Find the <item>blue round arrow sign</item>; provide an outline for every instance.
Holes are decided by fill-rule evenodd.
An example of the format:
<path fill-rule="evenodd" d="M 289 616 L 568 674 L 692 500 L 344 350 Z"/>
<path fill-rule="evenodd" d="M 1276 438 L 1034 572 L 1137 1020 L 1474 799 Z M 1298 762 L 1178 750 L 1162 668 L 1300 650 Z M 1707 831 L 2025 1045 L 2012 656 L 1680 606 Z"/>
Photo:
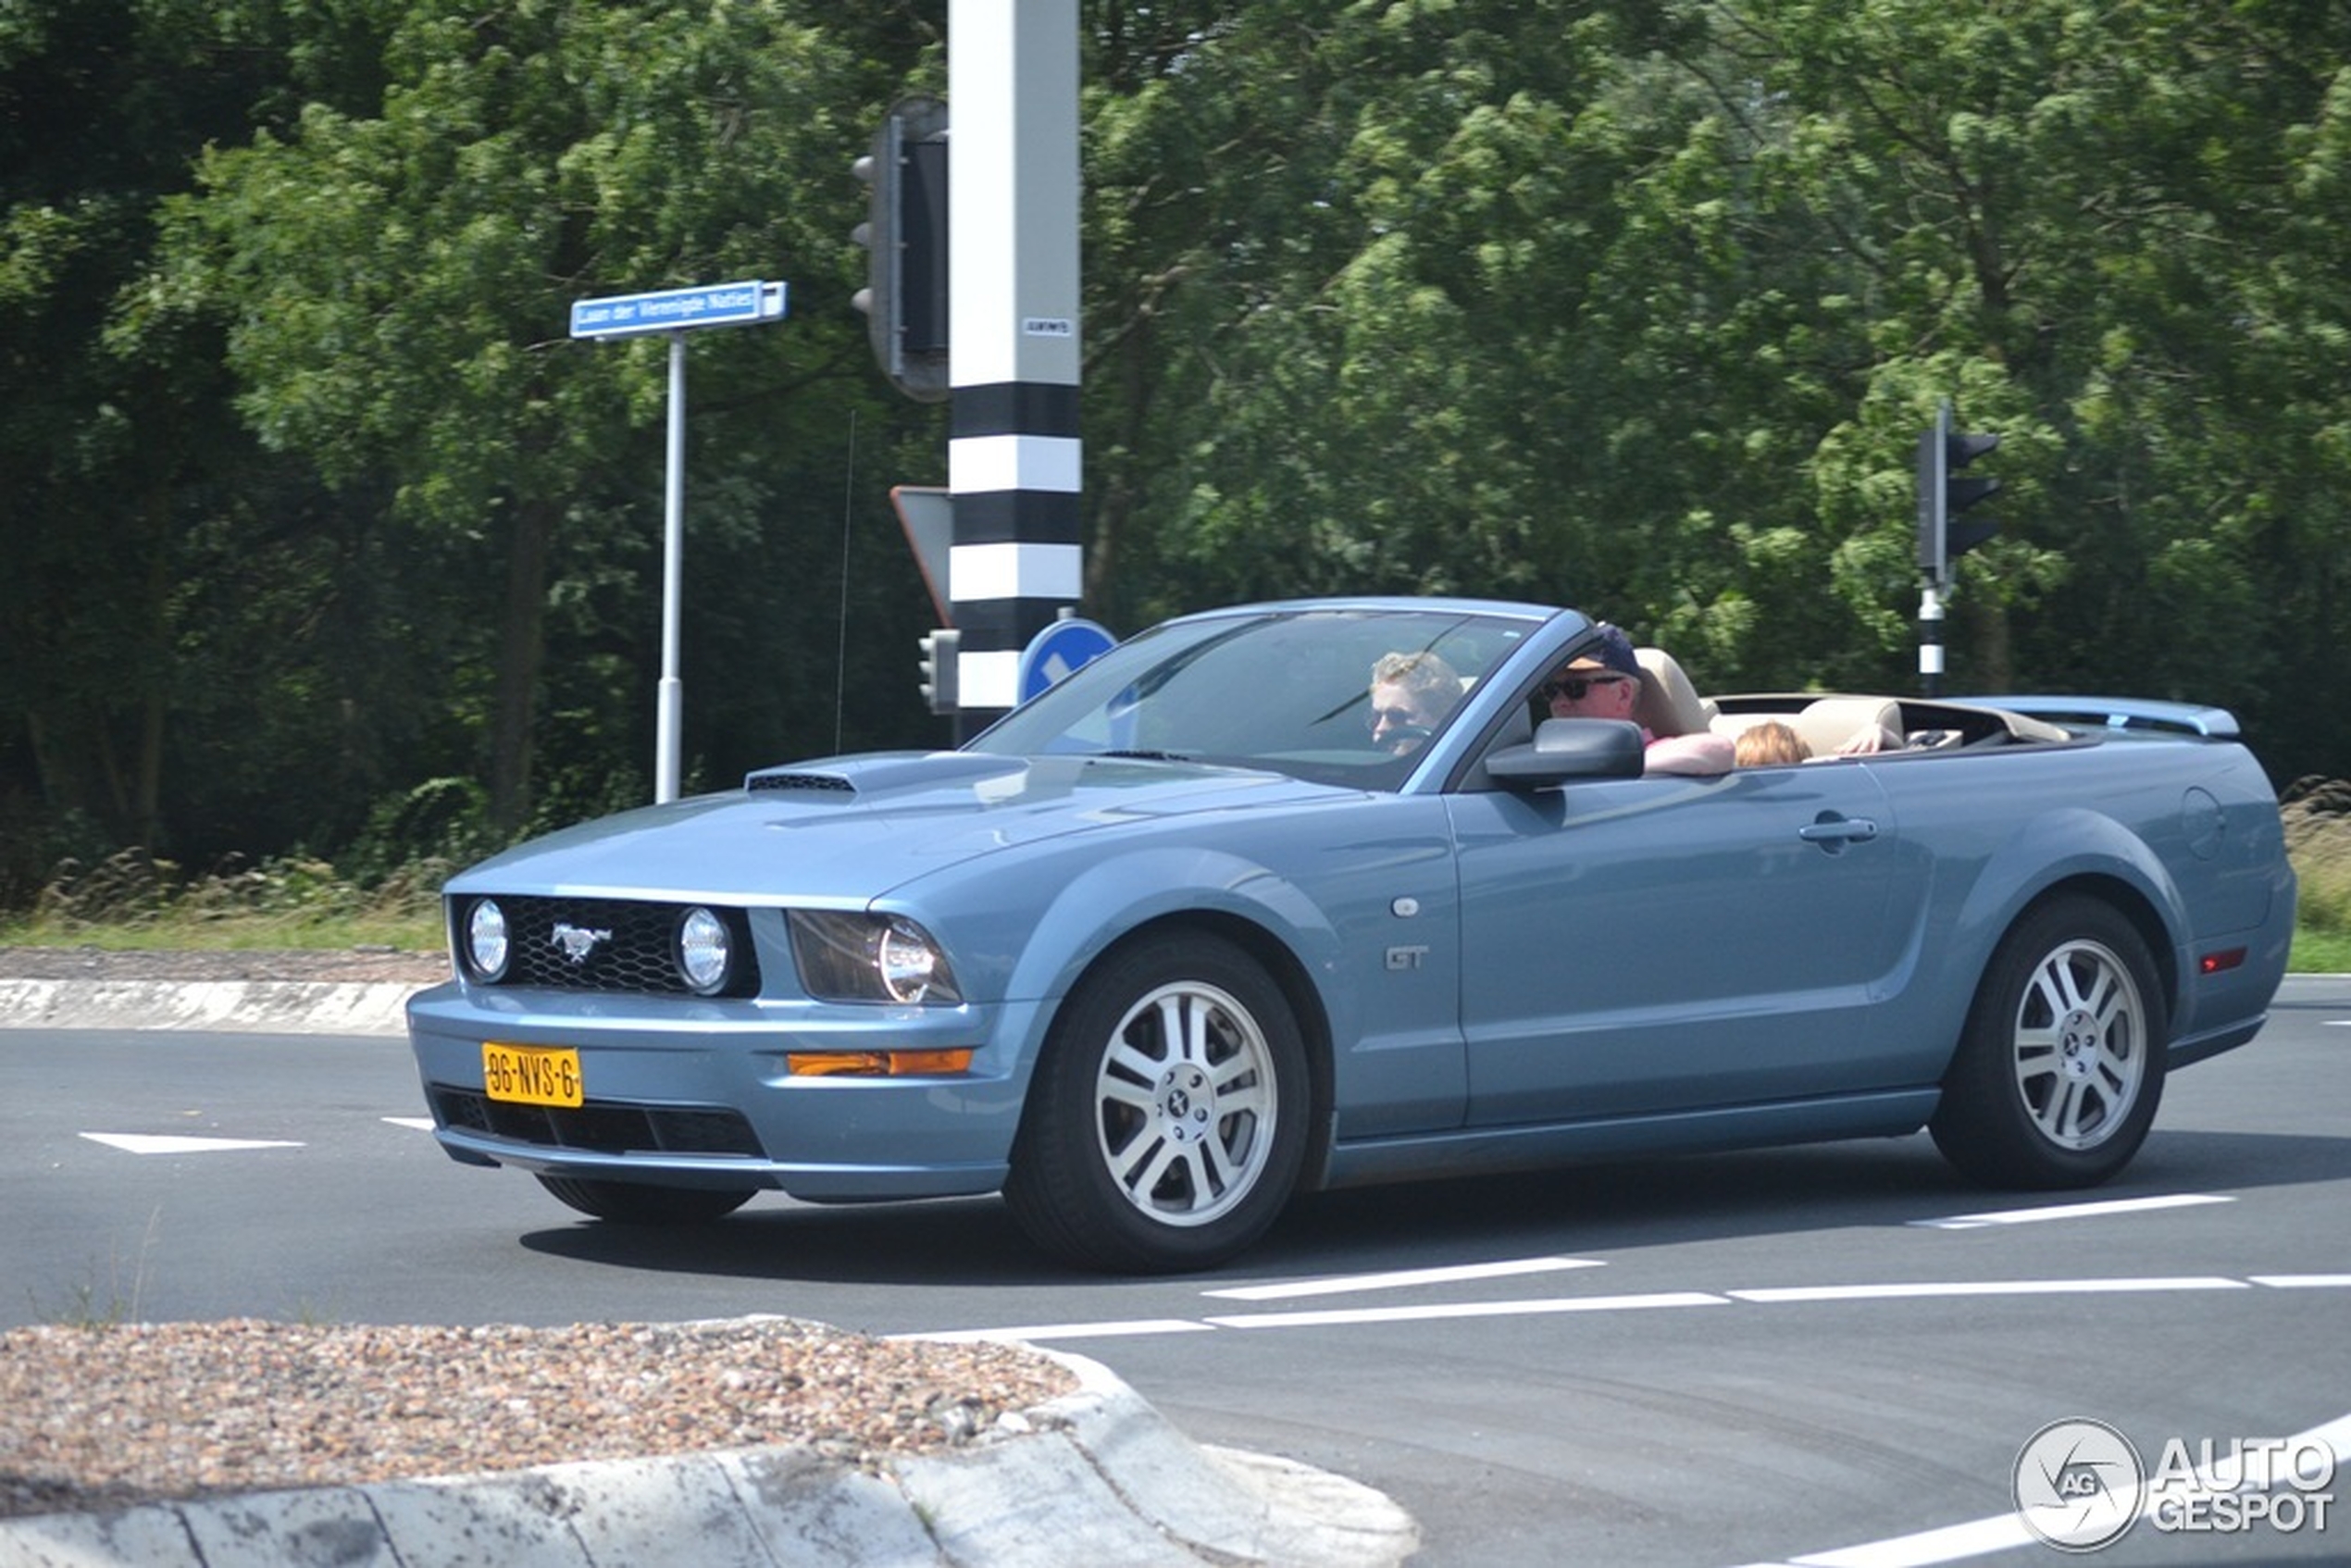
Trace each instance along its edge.
<path fill-rule="evenodd" d="M 1018 674 L 1018 700 L 1024 703 L 1036 697 L 1076 669 L 1109 651 L 1118 641 L 1106 628 L 1089 620 L 1073 617 L 1057 620 L 1032 638 L 1021 656 Z"/>

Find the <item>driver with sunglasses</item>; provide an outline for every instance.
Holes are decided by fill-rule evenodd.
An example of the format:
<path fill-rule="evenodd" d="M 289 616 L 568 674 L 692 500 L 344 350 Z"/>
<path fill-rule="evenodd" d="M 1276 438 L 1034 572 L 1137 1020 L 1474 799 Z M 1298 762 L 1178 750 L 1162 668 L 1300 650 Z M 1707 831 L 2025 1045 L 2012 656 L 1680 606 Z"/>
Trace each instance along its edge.
<path fill-rule="evenodd" d="M 1598 642 L 1557 670 L 1538 691 L 1552 718 L 1600 718 L 1633 722 L 1644 676 L 1631 641 L 1619 628 L 1601 622 Z M 1658 738 L 1644 726 L 1645 772 L 1651 774 L 1710 775 L 1729 772 L 1735 762 L 1735 746 L 1731 739 L 1708 732 Z"/>

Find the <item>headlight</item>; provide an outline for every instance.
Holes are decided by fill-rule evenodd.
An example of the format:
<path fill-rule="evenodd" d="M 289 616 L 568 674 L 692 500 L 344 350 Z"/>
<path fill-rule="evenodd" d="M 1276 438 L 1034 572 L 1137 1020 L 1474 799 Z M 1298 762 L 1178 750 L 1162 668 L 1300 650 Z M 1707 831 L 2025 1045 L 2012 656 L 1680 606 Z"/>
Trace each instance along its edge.
<path fill-rule="evenodd" d="M 946 955 L 932 937 L 916 923 L 903 916 L 836 912 L 793 911 L 788 916 L 802 981 L 812 997 L 827 1001 L 955 1004 L 963 1000 Z"/>
<path fill-rule="evenodd" d="M 732 957 L 732 936 L 725 921 L 707 908 L 697 907 L 689 911 L 678 923 L 676 938 L 678 969 L 689 988 L 699 994 L 713 995 L 724 989 L 728 982 Z"/>
<path fill-rule="evenodd" d="M 501 907 L 492 900 L 483 899 L 474 902 L 467 915 L 465 935 L 465 955 L 476 977 L 493 983 L 504 976 L 511 952 L 506 918 Z"/>

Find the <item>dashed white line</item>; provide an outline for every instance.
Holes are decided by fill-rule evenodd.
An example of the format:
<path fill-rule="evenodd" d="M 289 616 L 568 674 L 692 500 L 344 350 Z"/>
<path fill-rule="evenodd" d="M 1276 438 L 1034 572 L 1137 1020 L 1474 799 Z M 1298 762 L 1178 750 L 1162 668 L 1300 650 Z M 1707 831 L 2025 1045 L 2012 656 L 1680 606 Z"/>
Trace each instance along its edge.
<path fill-rule="evenodd" d="M 1212 1323 L 1186 1318 L 1012 1326 L 985 1329 L 933 1332 L 927 1331 L 889 1336 L 892 1338 L 963 1342 L 1017 1340 L 1023 1341 L 1149 1336 L 1213 1331 Z"/>
<path fill-rule="evenodd" d="M 1724 1296 L 1702 1292 L 1667 1292 L 1640 1295 L 1533 1299 L 1529 1300 L 1208 1316 L 1204 1321 L 1215 1326 L 1246 1329 L 1302 1327 L 1593 1312 L 1631 1311 L 1730 1304 Z"/>
<path fill-rule="evenodd" d="M 2105 1201 L 1967 1214 L 1907 1222 L 1915 1227 L 1953 1230 L 2134 1213 L 2235 1201 L 2232 1196 L 2208 1194 L 2181 1194 L 2134 1199 Z"/>
<path fill-rule="evenodd" d="M 2244 1280 L 2215 1276 L 1946 1282 L 1780 1288 L 1729 1290 L 1723 1294 L 1739 1300 L 1766 1304 L 1860 1300 L 2004 1296 L 2230 1290 L 2252 1288 Z"/>
<path fill-rule="evenodd" d="M 1556 1257 L 1538 1257 L 1486 1263 L 1444 1266 L 1326 1277 L 1302 1281 L 1235 1288 L 1204 1292 L 1211 1298 L 1252 1300 L 1290 1299 L 1312 1296 L 1476 1281 L 1549 1272 L 1605 1266 L 1599 1260 Z"/>
<path fill-rule="evenodd" d="M 1252 1330 L 1714 1306 L 1980 1298 L 2242 1290 L 2255 1288 L 2351 1288 L 2351 1276 L 2260 1276 L 2245 1279 L 2208 1276 L 1872 1284 L 1689 1291 L 1212 1315 L 1195 1319 L 1116 1320 L 916 1333 L 899 1338 L 949 1340 L 1049 1340 L 1189 1333 L 1223 1329 Z"/>

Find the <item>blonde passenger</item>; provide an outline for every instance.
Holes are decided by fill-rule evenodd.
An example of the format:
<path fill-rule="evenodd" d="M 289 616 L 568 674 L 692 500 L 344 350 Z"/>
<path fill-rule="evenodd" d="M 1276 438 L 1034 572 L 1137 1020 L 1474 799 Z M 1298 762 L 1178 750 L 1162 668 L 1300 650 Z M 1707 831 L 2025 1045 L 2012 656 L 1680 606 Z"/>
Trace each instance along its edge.
<path fill-rule="evenodd" d="M 1743 767 L 1799 763 L 1810 758 L 1810 747 L 1790 726 L 1776 720 L 1768 720 L 1750 727 L 1739 733 L 1735 741 L 1735 765 Z"/>

